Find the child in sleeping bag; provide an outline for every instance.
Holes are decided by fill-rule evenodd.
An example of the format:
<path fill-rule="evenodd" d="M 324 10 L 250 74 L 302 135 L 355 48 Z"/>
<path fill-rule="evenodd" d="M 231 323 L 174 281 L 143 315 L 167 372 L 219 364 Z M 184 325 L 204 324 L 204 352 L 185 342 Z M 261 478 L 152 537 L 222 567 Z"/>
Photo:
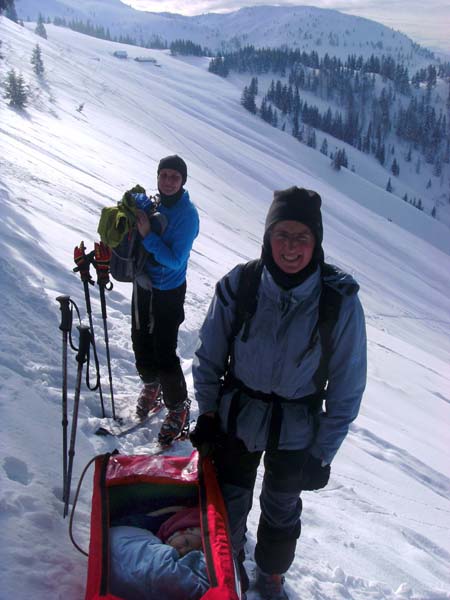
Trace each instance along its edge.
<path fill-rule="evenodd" d="M 113 526 L 110 530 L 111 591 L 125 600 L 150 600 L 154 599 L 175 600 L 198 600 L 209 588 L 209 583 L 204 556 L 201 550 L 202 546 L 199 511 L 198 507 L 179 509 L 160 526 L 156 535 L 147 529 L 125 525 Z"/>

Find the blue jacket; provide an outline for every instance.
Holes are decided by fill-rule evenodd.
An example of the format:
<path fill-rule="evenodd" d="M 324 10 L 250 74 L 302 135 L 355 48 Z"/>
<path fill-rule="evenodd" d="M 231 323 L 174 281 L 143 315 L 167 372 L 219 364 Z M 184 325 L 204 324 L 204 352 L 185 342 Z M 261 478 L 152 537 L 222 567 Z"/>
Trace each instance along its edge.
<path fill-rule="evenodd" d="M 154 287 L 161 290 L 170 290 L 178 287 L 185 282 L 188 260 L 193 243 L 199 232 L 199 218 L 197 210 L 190 200 L 188 192 L 184 191 L 182 197 L 171 207 L 167 207 L 162 204 L 158 205 L 158 211 L 166 217 L 168 222 L 165 230 L 161 236 L 151 232 L 142 240 L 145 249 L 155 257 L 157 264 L 150 259 L 147 263 L 146 267 L 151 280 Z"/>
<path fill-rule="evenodd" d="M 258 292 L 257 309 L 250 322 L 249 336 L 246 342 L 241 341 L 242 329 L 234 341 L 234 375 L 249 388 L 266 393 L 274 393 L 288 400 L 303 397 L 316 392 L 313 378 L 321 358 L 320 335 L 313 347 L 305 354 L 318 318 L 318 307 L 322 283 L 319 269 L 300 285 L 288 291 L 281 289 L 264 267 Z M 298 403 L 283 402 L 283 416 L 279 445 L 279 449 L 290 450 L 307 448 L 318 458 L 330 463 L 348 432 L 349 425 L 357 416 L 366 381 L 366 345 L 365 322 L 362 306 L 356 294 L 348 295 L 349 285 L 355 283 L 351 276 L 342 273 L 326 280 L 343 295 L 338 319 L 332 331 L 332 354 L 329 365 L 326 410 L 314 419 L 306 406 Z M 234 390 L 226 391 L 220 398 L 220 381 L 226 369 L 235 309 L 235 296 L 241 265 L 229 272 L 229 287 L 219 283 L 228 303 L 226 307 L 217 294 L 213 299 L 200 332 L 200 338 L 193 364 L 194 387 L 200 413 L 218 410 L 223 430 L 227 430 L 228 416 Z M 241 392 L 236 432 L 250 451 L 264 450 L 267 444 L 272 405 Z"/>

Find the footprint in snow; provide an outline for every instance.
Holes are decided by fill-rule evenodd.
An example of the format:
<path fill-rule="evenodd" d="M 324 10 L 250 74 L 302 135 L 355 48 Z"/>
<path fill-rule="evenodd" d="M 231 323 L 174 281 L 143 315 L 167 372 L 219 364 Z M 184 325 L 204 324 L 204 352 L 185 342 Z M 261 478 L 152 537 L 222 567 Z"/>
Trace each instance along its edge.
<path fill-rule="evenodd" d="M 5 472 L 7 476 L 10 480 L 15 481 L 24 485 L 29 485 L 33 479 L 33 475 L 29 472 L 28 467 L 25 462 L 15 457 L 9 456 L 4 459 L 3 466 Z"/>

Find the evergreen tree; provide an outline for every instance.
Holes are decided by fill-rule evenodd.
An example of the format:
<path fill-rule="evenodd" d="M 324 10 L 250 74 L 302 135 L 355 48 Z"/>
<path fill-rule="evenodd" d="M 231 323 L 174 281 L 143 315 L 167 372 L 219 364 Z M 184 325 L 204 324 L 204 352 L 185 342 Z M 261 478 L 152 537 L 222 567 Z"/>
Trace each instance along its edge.
<path fill-rule="evenodd" d="M 47 39 L 47 33 L 45 27 L 43 18 L 41 14 L 39 14 L 35 31 L 36 34 L 45 39 Z"/>
<path fill-rule="evenodd" d="M 227 77 L 229 73 L 229 69 L 228 69 L 222 56 L 218 55 L 217 57 L 212 59 L 209 64 L 208 71 L 222 77 Z"/>
<path fill-rule="evenodd" d="M 348 167 L 348 161 L 345 150 L 344 148 L 337 150 L 332 160 L 332 165 L 334 169 L 338 171 L 339 170 L 343 167 Z"/>
<path fill-rule="evenodd" d="M 14 4 L 14 0 L 0 0 L 0 14 L 9 7 Z"/>
<path fill-rule="evenodd" d="M 426 186 L 426 189 L 430 189 L 432 186 L 432 184 L 431 179 L 429 179 Z"/>
<path fill-rule="evenodd" d="M 254 95 L 252 94 L 247 86 L 245 86 L 241 97 L 241 104 L 250 112 L 254 114 L 256 114 L 257 110 Z"/>
<path fill-rule="evenodd" d="M 385 161 L 385 145 L 381 143 L 377 150 L 376 155 L 376 157 L 379 161 L 381 165 L 384 165 Z"/>
<path fill-rule="evenodd" d="M 18 17 L 14 3 L 14 1 L 13 1 L 6 7 L 5 11 L 5 15 L 6 17 L 14 22 L 18 23 Z"/>
<path fill-rule="evenodd" d="M 391 178 L 389 177 L 386 187 L 386 191 L 391 192 L 393 191 L 392 183 L 391 182 Z"/>
<path fill-rule="evenodd" d="M 436 206 L 434 206 L 431 212 L 431 216 L 434 218 L 436 218 Z"/>
<path fill-rule="evenodd" d="M 411 145 L 408 150 L 408 152 L 406 156 L 406 158 L 405 156 L 407 162 L 411 162 L 412 158 L 412 150 Z"/>
<path fill-rule="evenodd" d="M 18 108 L 22 108 L 26 105 L 28 97 L 27 90 L 23 78 L 21 74 L 17 75 L 14 69 L 12 69 L 8 72 L 5 84 L 5 93 L 4 95 L 5 99 L 9 100 L 9 105 Z"/>
<path fill-rule="evenodd" d="M 316 134 L 314 129 L 313 128 L 309 128 L 308 130 L 307 137 L 307 146 L 308 146 L 315 149 L 317 144 L 316 139 Z"/>
<path fill-rule="evenodd" d="M 437 155 L 435 160 L 433 169 L 433 173 L 436 177 L 440 177 L 442 173 L 442 160 L 440 155 Z"/>
<path fill-rule="evenodd" d="M 272 126 L 274 127 L 278 127 L 278 113 L 276 109 L 274 109 L 273 113 Z"/>
<path fill-rule="evenodd" d="M 35 48 L 33 50 L 31 61 L 32 66 L 33 64 L 33 69 L 36 74 L 36 75 L 41 76 L 43 75 L 45 69 L 44 68 L 43 59 L 42 61 L 42 56 L 39 44 L 36 44 Z"/>
<path fill-rule="evenodd" d="M 295 112 L 293 118 L 292 135 L 293 137 L 298 138 L 299 130 L 299 124 L 298 111 L 296 114 Z"/>
<path fill-rule="evenodd" d="M 400 172 L 400 169 L 398 164 L 396 160 L 396 158 L 394 158 L 394 159 L 391 166 L 391 171 L 394 176 L 398 176 Z"/>
<path fill-rule="evenodd" d="M 251 80 L 249 88 L 249 93 L 255 97 L 258 93 L 258 81 L 257 77 L 253 77 Z"/>
<path fill-rule="evenodd" d="M 324 138 L 322 143 L 321 145 L 320 152 L 326 156 L 328 155 L 328 145 L 327 138 Z"/>
<path fill-rule="evenodd" d="M 408 196 L 406 192 L 403 197 L 403 200 L 406 202 L 408 202 Z"/>

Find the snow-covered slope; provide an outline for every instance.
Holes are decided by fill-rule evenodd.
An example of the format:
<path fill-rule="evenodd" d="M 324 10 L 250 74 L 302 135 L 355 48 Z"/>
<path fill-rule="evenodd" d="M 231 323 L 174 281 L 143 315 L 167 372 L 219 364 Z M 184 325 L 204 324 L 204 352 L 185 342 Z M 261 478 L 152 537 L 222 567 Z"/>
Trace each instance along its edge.
<path fill-rule="evenodd" d="M 138 11 L 116 0 L 43 0 L 37 4 L 34 0 L 17 0 L 16 5 L 19 16 L 24 19 L 30 18 L 36 20 L 39 13 L 52 19 L 56 16 L 68 20 L 77 19 L 108 27 L 112 35 L 129 34 L 137 40 L 158 36 L 169 43 L 177 39 L 189 39 L 215 52 L 221 48 L 234 49 L 247 45 L 259 47 L 278 47 L 284 45 L 310 52 L 314 50 L 321 56 L 327 53 L 345 59 L 351 54 L 362 55 L 365 59 L 371 55 L 390 55 L 397 61 L 402 62 L 413 71 L 431 62 L 431 53 L 416 44 L 405 34 L 371 20 L 326 9 L 307 6 L 253 6 L 225 14 L 209 13 L 192 17 L 169 13 L 154 13 Z"/>
<path fill-rule="evenodd" d="M 258 255 L 265 213 L 273 190 L 295 184 L 319 190 L 324 202 L 326 258 L 354 274 L 361 285 L 369 335 L 369 382 L 361 413 L 333 467 L 331 484 L 322 492 L 304 494 L 304 525 L 295 563 L 286 578 L 291 599 L 449 599 L 450 473 L 448 463 L 450 325 L 450 241 L 446 227 L 352 173 L 331 171 L 328 160 L 252 116 L 239 105 L 240 92 L 229 83 L 207 73 L 202 59 L 182 61 L 163 53 L 127 47 L 130 57 L 148 53 L 159 65 L 114 59 L 111 52 L 120 46 L 47 25 L 47 42 L 0 16 L 0 38 L 3 42 L 0 80 L 11 67 L 22 72 L 33 93 L 26 111 L 16 112 L 0 99 L 0 304 L 2 308 L 0 380 L 0 513 L 2 517 L 1 563 L 3 570 L 0 599 L 83 598 L 86 560 L 71 547 L 61 515 L 61 340 L 57 294 L 70 294 L 85 314 L 81 284 L 72 270 L 72 251 L 82 238 L 91 249 L 101 208 L 115 203 L 126 189 L 137 183 L 154 190 L 156 166 L 161 155 L 178 152 L 189 165 L 188 188 L 201 214 L 201 232 L 191 256 L 186 313 L 179 349 L 190 389 L 192 356 L 198 330 L 219 276 L 237 263 Z M 132 405 L 138 390 L 129 336 L 129 286 L 116 284 L 108 296 L 108 317 L 116 396 L 120 411 Z M 100 412 L 98 396 L 82 389 L 74 481 L 91 455 L 118 447 L 123 453 L 144 452 L 160 424 L 116 441 L 94 436 Z M 89 522 L 89 489 L 87 485 L 80 498 L 74 535 L 81 546 L 87 547 Z M 40 42 L 46 73 L 43 83 L 34 78 L 29 61 L 35 43 Z M 91 288 L 101 362 L 105 364 L 97 289 Z M 258 502 L 250 519 L 248 566 L 251 571 Z M 71 354 L 69 386 L 73 391 L 75 363 Z M 189 445 L 183 442 L 174 452 L 189 452 Z"/>

